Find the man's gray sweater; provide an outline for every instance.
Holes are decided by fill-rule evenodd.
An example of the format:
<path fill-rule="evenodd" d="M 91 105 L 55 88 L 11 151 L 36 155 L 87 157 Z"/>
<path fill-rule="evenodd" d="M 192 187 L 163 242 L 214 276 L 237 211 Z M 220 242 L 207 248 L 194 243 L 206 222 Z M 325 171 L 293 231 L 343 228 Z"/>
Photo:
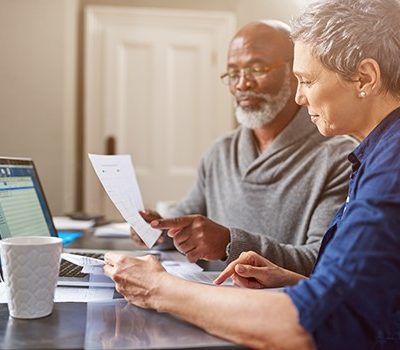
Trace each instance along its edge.
<path fill-rule="evenodd" d="M 228 257 L 228 262 L 236 258 L 244 251 L 252 250 L 264 256 L 278 265 L 305 275 L 309 275 L 314 265 L 323 234 L 335 212 L 346 197 L 350 168 L 346 157 L 356 146 L 356 142 L 348 137 L 323 137 L 310 121 L 306 111 L 300 110 L 296 117 L 274 140 L 264 152 L 259 155 L 251 130 L 241 127 L 216 141 L 204 156 L 198 171 L 198 179 L 188 196 L 169 212 L 168 217 L 192 214 L 201 214 L 220 224 L 230 228 L 231 240 Z"/>

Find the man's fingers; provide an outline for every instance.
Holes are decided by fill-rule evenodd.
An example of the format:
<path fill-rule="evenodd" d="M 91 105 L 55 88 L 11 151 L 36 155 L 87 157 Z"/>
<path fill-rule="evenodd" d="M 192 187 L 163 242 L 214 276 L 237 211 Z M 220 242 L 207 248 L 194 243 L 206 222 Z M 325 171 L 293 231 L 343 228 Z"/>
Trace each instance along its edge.
<path fill-rule="evenodd" d="M 181 252 L 186 254 L 187 253 L 188 253 L 196 247 L 194 243 L 190 240 L 186 240 L 182 242 L 179 242 L 174 239 L 174 244 L 177 249 Z"/>
<path fill-rule="evenodd" d="M 187 253 L 186 254 L 186 258 L 187 258 L 189 262 L 194 263 L 198 261 L 199 259 L 199 255 L 196 249 L 197 248 L 195 248 L 191 250 Z"/>
<path fill-rule="evenodd" d="M 162 244 L 164 242 L 165 238 L 162 234 L 157 240 L 156 243 L 156 245 Z"/>
<path fill-rule="evenodd" d="M 174 236 L 172 236 L 175 246 L 176 244 L 180 245 L 188 241 L 193 241 L 192 236 L 193 232 L 190 228 L 188 229 L 179 229 L 179 232 L 176 232 Z"/>
<path fill-rule="evenodd" d="M 161 219 L 161 217 L 157 212 L 150 210 L 146 210 L 142 211 L 139 211 L 139 213 L 146 222 L 150 222 L 157 219 Z"/>
<path fill-rule="evenodd" d="M 182 230 L 183 229 L 178 228 L 180 229 L 170 229 L 167 231 L 167 235 L 172 238 L 179 234 Z"/>
<path fill-rule="evenodd" d="M 192 224 L 193 220 L 193 218 L 189 216 L 181 216 L 183 217 L 179 217 L 168 219 L 160 219 L 154 220 L 150 223 L 153 228 L 164 229 L 181 229 L 188 226 Z"/>
<path fill-rule="evenodd" d="M 138 247 L 143 248 L 147 247 L 145 243 L 139 238 L 133 238 L 134 242 Z"/>
<path fill-rule="evenodd" d="M 130 228 L 130 236 L 133 241 L 138 245 L 141 247 L 146 247 L 145 243 L 144 242 L 139 236 L 135 230 L 131 227 Z"/>

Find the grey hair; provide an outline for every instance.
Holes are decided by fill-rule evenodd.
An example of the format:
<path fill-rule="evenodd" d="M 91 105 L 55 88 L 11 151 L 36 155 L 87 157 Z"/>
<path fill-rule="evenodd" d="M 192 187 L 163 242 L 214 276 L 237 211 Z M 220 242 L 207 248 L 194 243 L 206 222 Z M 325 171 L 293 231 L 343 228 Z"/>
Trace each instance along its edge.
<path fill-rule="evenodd" d="M 380 66 L 382 81 L 381 91 L 389 92 L 396 96 L 400 96 L 400 0 L 320 0 L 308 6 L 291 24 L 292 28 L 291 36 L 294 41 L 300 41 L 311 46 L 315 57 L 319 59 L 326 68 L 339 74 L 344 78 L 350 80 L 355 73 L 359 64 L 363 59 L 370 58 L 374 59 Z"/>

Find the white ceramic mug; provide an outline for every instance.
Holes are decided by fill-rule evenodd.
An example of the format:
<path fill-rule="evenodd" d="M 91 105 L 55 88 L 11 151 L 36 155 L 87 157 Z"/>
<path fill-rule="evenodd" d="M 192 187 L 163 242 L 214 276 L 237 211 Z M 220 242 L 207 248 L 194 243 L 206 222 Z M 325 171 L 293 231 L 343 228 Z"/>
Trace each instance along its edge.
<path fill-rule="evenodd" d="M 54 301 L 54 294 L 58 279 L 59 270 L 62 247 L 62 239 L 57 237 L 31 236 L 24 236 L 22 237 L 16 237 L 0 240 L 1 256 L 1 263 L 3 272 L 3 276 L 6 283 L 6 290 L 9 312 L 12 317 L 17 318 L 30 319 L 44 317 L 52 313 Z"/>

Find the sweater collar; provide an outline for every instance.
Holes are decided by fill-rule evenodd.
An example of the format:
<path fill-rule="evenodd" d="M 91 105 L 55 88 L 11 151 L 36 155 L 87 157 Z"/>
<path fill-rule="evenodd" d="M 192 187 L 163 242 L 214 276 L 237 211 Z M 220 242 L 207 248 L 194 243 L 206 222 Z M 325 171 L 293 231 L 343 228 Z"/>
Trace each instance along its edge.
<path fill-rule="evenodd" d="M 239 140 L 239 159 L 240 167 L 244 170 L 254 166 L 281 150 L 285 148 L 306 136 L 316 131 L 316 127 L 310 120 L 307 112 L 305 108 L 301 108 L 292 120 L 271 143 L 266 150 L 259 155 L 258 152 L 254 136 L 252 130 L 241 126 L 241 130 Z"/>

